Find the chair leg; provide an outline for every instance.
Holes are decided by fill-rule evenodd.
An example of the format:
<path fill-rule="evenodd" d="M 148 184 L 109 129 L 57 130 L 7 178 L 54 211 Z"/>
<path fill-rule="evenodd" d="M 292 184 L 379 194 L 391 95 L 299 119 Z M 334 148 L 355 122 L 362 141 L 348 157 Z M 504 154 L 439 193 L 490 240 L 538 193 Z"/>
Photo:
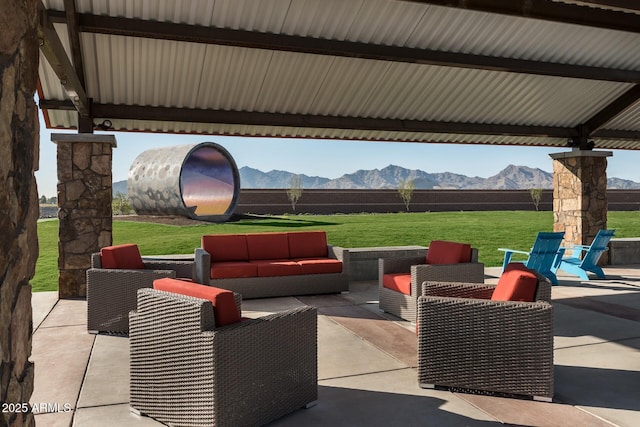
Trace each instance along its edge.
<path fill-rule="evenodd" d="M 549 397 L 541 396 L 533 396 L 533 400 L 536 401 L 552 403 L 553 401 L 553 399 Z"/>
<path fill-rule="evenodd" d="M 303 409 L 309 409 L 317 405 L 318 401 L 319 400 L 315 400 L 308 403 L 303 406 Z"/>
<path fill-rule="evenodd" d="M 435 384 L 423 383 L 419 383 L 419 387 L 421 388 L 430 389 L 435 389 Z"/>

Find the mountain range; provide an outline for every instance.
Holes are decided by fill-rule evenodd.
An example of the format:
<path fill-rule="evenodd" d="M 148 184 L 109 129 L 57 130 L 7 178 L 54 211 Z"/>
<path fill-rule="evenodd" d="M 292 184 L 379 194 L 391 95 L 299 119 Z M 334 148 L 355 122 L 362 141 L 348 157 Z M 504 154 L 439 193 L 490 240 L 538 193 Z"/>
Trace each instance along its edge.
<path fill-rule="evenodd" d="M 523 166 L 509 165 L 497 174 L 487 178 L 473 177 L 449 172 L 431 173 L 416 169 L 409 169 L 394 165 L 390 165 L 382 169 L 361 170 L 333 179 L 318 176 L 298 175 L 302 184 L 303 189 L 397 189 L 401 180 L 413 180 L 416 189 L 527 189 L 534 188 L 553 189 L 553 174 L 540 169 Z M 290 188 L 292 178 L 295 174 L 287 171 L 275 170 L 265 172 L 245 166 L 239 169 L 241 188 L 252 189 L 283 189 Z M 608 178 L 608 189 L 640 189 L 640 184 L 634 181 L 617 178 Z M 126 180 L 113 183 L 113 194 L 121 193 L 127 194 Z"/>

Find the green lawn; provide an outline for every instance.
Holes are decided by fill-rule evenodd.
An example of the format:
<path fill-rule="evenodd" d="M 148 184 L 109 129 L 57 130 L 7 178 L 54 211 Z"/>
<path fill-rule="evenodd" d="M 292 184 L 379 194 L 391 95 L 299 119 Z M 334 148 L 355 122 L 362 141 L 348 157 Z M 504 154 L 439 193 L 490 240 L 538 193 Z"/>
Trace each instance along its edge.
<path fill-rule="evenodd" d="M 207 224 L 180 227 L 138 222 L 114 221 L 113 239 L 115 244 L 131 242 L 139 244 L 142 255 L 190 253 L 200 244 L 200 237 L 204 234 L 237 233 L 294 230 L 326 230 L 330 244 L 346 247 L 363 247 L 397 245 L 426 245 L 433 239 L 466 242 L 479 249 L 479 259 L 487 266 L 501 265 L 503 253 L 496 249 L 502 247 L 525 250 L 531 246 L 538 231 L 553 231 L 553 212 L 515 211 L 493 211 L 488 212 L 452 212 L 334 215 L 303 215 L 276 217 L 262 217 L 218 224 Z M 38 230 L 40 254 L 36 267 L 36 275 L 31 282 L 35 291 L 57 290 L 57 258 L 58 220 L 38 222 Z M 616 230 L 616 237 L 640 237 L 640 212 L 608 212 L 608 228 Z"/>

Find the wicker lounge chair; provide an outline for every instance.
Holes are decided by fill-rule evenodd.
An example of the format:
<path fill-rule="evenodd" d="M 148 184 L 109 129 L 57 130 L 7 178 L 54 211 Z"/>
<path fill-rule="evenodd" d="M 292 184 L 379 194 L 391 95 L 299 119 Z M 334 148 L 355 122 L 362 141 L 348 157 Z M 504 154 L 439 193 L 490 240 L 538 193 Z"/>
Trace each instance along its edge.
<path fill-rule="evenodd" d="M 423 285 L 423 293 L 418 302 L 418 374 L 420 386 L 424 388 L 439 386 L 530 396 L 542 400 L 550 401 L 553 396 L 553 308 L 550 302 L 551 294 L 551 283 L 543 276 L 537 273 L 537 289 L 534 302 L 490 300 L 496 285 L 428 282 Z"/>
<path fill-rule="evenodd" d="M 483 283 L 484 279 L 484 264 L 478 262 L 478 250 L 470 247 L 470 262 L 450 264 L 426 264 L 425 256 L 387 259 L 379 259 L 379 307 L 384 311 L 414 323 L 416 316 L 416 304 L 421 291 L 421 284 L 426 281 L 471 282 Z M 390 274 L 401 274 L 410 272 L 410 293 L 404 293 L 384 286 L 384 276 Z M 434 247 L 434 241 L 429 246 Z M 429 256 L 429 248 L 426 255 Z"/>
<path fill-rule="evenodd" d="M 130 247 L 127 251 L 138 252 L 137 259 L 134 253 L 132 258 L 127 258 L 127 268 L 104 268 L 101 253 L 92 253 L 91 268 L 86 272 L 87 288 L 87 328 L 90 333 L 106 332 L 111 333 L 127 333 L 129 329 L 128 313 L 136 308 L 136 293 L 139 288 L 151 288 L 155 279 L 166 277 L 192 277 L 193 261 L 143 261 L 139 255 L 137 248 L 130 248 L 136 245 L 118 245 L 118 247 Z"/>
<path fill-rule="evenodd" d="M 130 315 L 130 402 L 132 410 L 175 426 L 260 426 L 317 401 L 317 314 L 315 308 L 305 307 L 215 328 L 214 310 L 211 301 L 152 289 L 140 289 L 138 293 L 138 310 Z"/>

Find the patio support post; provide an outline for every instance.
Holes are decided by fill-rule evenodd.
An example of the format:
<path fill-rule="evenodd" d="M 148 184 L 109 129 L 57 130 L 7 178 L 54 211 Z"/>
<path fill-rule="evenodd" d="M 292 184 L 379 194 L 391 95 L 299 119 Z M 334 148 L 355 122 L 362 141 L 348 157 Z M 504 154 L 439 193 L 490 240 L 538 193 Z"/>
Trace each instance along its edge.
<path fill-rule="evenodd" d="M 606 173 L 607 157 L 612 156 L 612 152 L 574 149 L 574 151 L 551 154 L 553 161 L 554 185 L 553 201 L 554 215 L 554 231 L 565 231 L 565 244 L 590 245 L 598 230 L 607 227 L 607 177 Z M 606 262 L 604 255 L 600 260 Z"/>
<path fill-rule="evenodd" d="M 117 143 L 113 135 L 85 134 L 52 134 L 51 139 L 57 146 L 59 241 L 58 245 L 59 255 L 58 263 L 59 273 L 59 298 L 73 298 L 86 296 L 86 270 L 90 268 L 91 254 L 112 243 L 112 152 Z"/>
<path fill-rule="evenodd" d="M 33 334 L 31 297 L 32 293 L 30 282 L 34 275 L 38 255 L 37 222 L 39 214 L 37 186 L 34 173 L 39 162 L 39 133 L 38 114 L 34 99 L 38 76 L 37 6 L 39 1 L 29 0 L 3 1 L 0 10 L 0 139 L 0 228 L 0 400 L 2 407 L 0 414 L 0 426 L 19 426 L 30 427 L 36 425 L 29 403 L 33 391 L 34 377 L 34 364 L 30 360 Z"/>

